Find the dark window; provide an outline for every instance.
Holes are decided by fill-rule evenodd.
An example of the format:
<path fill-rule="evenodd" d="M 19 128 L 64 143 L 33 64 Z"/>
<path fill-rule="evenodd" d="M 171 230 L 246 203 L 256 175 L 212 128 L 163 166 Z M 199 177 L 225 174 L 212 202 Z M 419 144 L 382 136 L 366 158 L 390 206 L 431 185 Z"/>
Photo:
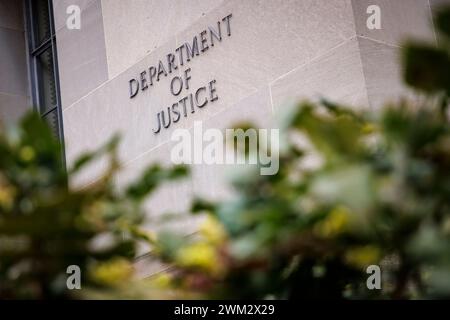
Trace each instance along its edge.
<path fill-rule="evenodd" d="M 63 142 L 63 136 L 62 117 L 59 86 L 57 59 L 56 39 L 54 26 L 52 0 L 25 0 L 28 40 L 28 47 L 30 63 L 30 68 L 32 95 L 34 105 L 36 109 L 47 122 L 51 128 L 56 138 Z"/>

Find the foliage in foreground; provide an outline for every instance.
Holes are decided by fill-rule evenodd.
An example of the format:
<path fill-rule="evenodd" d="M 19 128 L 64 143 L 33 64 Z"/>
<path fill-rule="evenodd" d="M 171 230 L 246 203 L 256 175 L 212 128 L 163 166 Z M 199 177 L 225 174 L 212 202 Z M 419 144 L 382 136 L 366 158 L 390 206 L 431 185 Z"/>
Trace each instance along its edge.
<path fill-rule="evenodd" d="M 162 181 L 179 177 L 186 173 L 185 168 L 162 169 L 158 166 L 149 167 L 136 182 L 121 190 L 114 188 L 114 175 L 119 168 L 116 153 L 117 139 L 113 139 L 104 147 L 96 152 L 84 154 L 66 171 L 62 162 L 60 145 L 54 139 L 50 130 L 37 115 L 31 114 L 23 119 L 20 127 L 3 132 L 0 137 L 0 299 L 18 299 L 70 298 L 80 290 L 67 291 L 66 281 L 73 270 L 67 273 L 67 268 L 72 265 L 80 267 L 82 288 L 95 292 L 104 292 L 116 297 L 133 281 L 132 263 L 139 240 L 152 241 L 139 227 L 143 217 L 142 202 Z M 80 190 L 69 190 L 67 178 L 77 174 L 90 163 L 101 157 L 109 157 L 109 166 L 101 177 L 94 183 Z"/>
<path fill-rule="evenodd" d="M 199 233 L 188 242 L 175 235 L 159 237 L 159 252 L 162 258 L 179 267 L 170 273 L 159 275 L 168 288 L 180 288 L 214 298 L 436 298 L 450 297 L 450 126 L 447 111 L 450 80 L 449 38 L 450 34 L 450 9 L 437 16 L 436 25 L 441 31 L 440 48 L 424 44 L 407 43 L 403 52 L 405 82 L 424 94 L 425 99 L 419 103 L 400 102 L 373 113 L 365 111 L 359 112 L 324 101 L 320 106 L 302 102 L 285 123 L 279 173 L 274 176 L 260 176 L 255 169 L 240 175 L 234 182 L 237 196 L 231 201 L 215 203 L 199 200 L 194 206 L 194 212 L 206 212 L 209 216 Z M 382 290 L 368 290 L 366 267 L 374 264 L 380 266 L 382 274 Z"/>
<path fill-rule="evenodd" d="M 441 31 L 441 48 L 420 44 L 408 44 L 404 51 L 404 75 L 407 83 L 425 94 L 426 99 L 415 104 L 405 102 L 387 107 L 378 113 L 357 112 L 324 101 L 321 106 L 304 103 L 291 113 L 284 125 L 279 174 L 272 176 L 260 176 L 256 167 L 242 173 L 233 182 L 238 195 L 232 200 L 217 204 L 199 200 L 193 206 L 194 213 L 206 213 L 207 217 L 195 236 L 188 238 L 161 232 L 156 239 L 139 228 L 143 218 L 142 202 L 162 181 L 183 176 L 187 171 L 183 168 L 163 169 L 157 166 L 148 168 L 136 182 L 120 190 L 114 187 L 114 175 L 119 167 L 115 151 L 116 139 L 97 152 L 84 155 L 66 172 L 61 162 L 59 145 L 53 140 L 47 127 L 34 115 L 26 117 L 19 128 L 0 134 L 0 298 L 79 298 L 66 289 L 66 267 L 77 264 L 82 270 L 82 296 L 102 298 L 117 297 L 165 298 L 169 297 L 244 298 L 399 298 L 450 297 L 450 129 L 447 113 L 450 66 L 448 46 L 450 33 L 450 11 L 446 10 L 437 17 L 436 24 Z M 139 239 L 151 242 L 160 258 L 175 266 L 170 272 L 160 274 L 147 283 L 133 279 L 131 262 Z M 69 190 L 67 180 L 91 162 L 104 156 L 110 156 L 110 166 L 98 181 L 80 190 Z M 382 272 L 382 290 L 366 290 L 367 265 L 380 264 Z"/>
<path fill-rule="evenodd" d="M 161 256 L 180 267 L 176 271 L 166 275 L 175 286 L 198 291 L 215 298 L 389 298 L 450 297 L 450 127 L 446 118 L 431 108 L 404 105 L 388 108 L 377 118 L 368 119 L 366 114 L 356 114 L 346 109 L 325 103 L 326 112 L 318 112 L 318 107 L 304 102 L 293 117 L 287 130 L 287 143 L 280 162 L 280 172 L 274 176 L 263 176 L 255 174 L 242 175 L 233 182 L 238 195 L 234 200 L 221 203 L 198 201 L 194 207 L 195 211 L 208 213 L 209 217 L 197 236 L 190 238 L 190 244 L 176 235 L 163 235 L 159 240 Z M 382 275 L 382 290 L 368 290 L 366 286 L 366 268 L 373 264 L 381 266 Z M 299 147 L 295 142 L 300 133 L 306 135 L 314 148 Z M 307 169 L 304 164 L 314 155 L 316 167 Z"/>

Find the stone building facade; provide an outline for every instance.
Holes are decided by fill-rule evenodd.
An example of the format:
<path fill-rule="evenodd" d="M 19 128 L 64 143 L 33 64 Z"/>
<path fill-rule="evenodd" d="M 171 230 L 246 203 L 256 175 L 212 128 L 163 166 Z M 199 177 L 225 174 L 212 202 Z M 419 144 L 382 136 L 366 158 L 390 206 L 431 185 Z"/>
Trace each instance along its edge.
<path fill-rule="evenodd" d="M 124 169 L 117 182 L 120 186 L 137 175 L 143 167 L 156 160 L 170 166 L 171 132 L 176 128 L 192 129 L 194 121 L 202 121 L 204 128 L 227 128 L 237 122 L 250 121 L 263 128 L 277 127 L 276 117 L 290 104 L 304 98 L 315 100 L 323 96 L 336 102 L 350 104 L 356 108 L 378 109 L 383 103 L 407 93 L 400 80 L 398 53 L 404 38 L 412 37 L 428 41 L 435 41 L 431 17 L 433 10 L 446 0 L 147 0 L 0 0 L 0 117 L 4 123 L 13 123 L 27 110 L 37 105 L 35 90 L 41 80 L 32 66 L 39 62 L 30 58 L 31 53 L 39 54 L 42 49 L 30 43 L 30 30 L 34 30 L 32 15 L 39 15 L 40 9 L 30 10 L 29 5 L 35 1 L 49 5 L 50 40 L 53 56 L 50 73 L 54 76 L 54 112 L 44 106 L 43 117 L 51 113 L 58 119 L 59 136 L 64 141 L 66 162 L 70 164 L 81 152 L 97 148 L 118 132 L 122 137 L 119 153 Z M 231 194 L 224 184 L 228 171 L 222 167 L 207 165 L 194 165 L 190 180 L 164 186 L 147 204 L 151 216 L 165 211 L 184 212 L 193 194 L 215 199 Z M 77 187 L 83 187 L 95 181 L 106 165 L 100 160 L 71 182 Z M 367 23 L 373 5 L 380 7 L 381 29 L 368 28 Z M 195 230 L 195 221 L 187 217 L 178 220 L 175 226 L 184 232 Z M 170 126 L 158 128 L 158 117 L 162 112 L 173 117 Z M 68 24 L 79 9 L 80 28 L 69 28 Z M 154 272 L 153 267 L 142 268 L 143 276 Z M 170 108 L 178 102 L 178 115 Z"/>

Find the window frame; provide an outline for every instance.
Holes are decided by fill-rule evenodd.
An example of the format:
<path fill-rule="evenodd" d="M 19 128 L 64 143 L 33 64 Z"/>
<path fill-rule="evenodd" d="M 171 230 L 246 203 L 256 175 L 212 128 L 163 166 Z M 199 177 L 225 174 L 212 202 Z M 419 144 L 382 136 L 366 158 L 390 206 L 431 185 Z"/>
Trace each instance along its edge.
<path fill-rule="evenodd" d="M 65 166 L 65 158 L 64 137 L 59 76 L 57 53 L 56 35 L 53 11 L 53 0 L 46 0 L 48 9 L 49 29 L 50 33 L 48 38 L 46 38 L 39 43 L 38 36 L 38 27 L 36 23 L 35 0 L 23 0 L 24 13 L 25 17 L 25 25 L 27 44 L 27 53 L 29 65 L 30 91 L 34 110 L 44 119 L 56 110 L 57 124 L 57 132 L 62 148 L 62 158 Z M 51 50 L 53 72 L 52 76 L 55 84 L 55 91 L 56 105 L 48 106 L 43 105 L 43 85 L 39 78 L 39 67 L 38 63 L 39 56 L 49 49 Z"/>

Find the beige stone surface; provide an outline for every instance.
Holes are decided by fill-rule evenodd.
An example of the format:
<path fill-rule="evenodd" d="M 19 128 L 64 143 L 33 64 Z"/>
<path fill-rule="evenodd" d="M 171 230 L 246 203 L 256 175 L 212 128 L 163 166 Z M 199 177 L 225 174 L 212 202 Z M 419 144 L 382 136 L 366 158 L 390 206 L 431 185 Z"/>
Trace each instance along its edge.
<path fill-rule="evenodd" d="M 6 126 L 17 122 L 21 117 L 27 110 L 31 109 L 31 103 L 29 97 L 25 96 L 0 93 L 0 123 Z"/>
<path fill-rule="evenodd" d="M 357 34 L 366 37 L 390 44 L 395 45 L 401 45 L 404 41 L 412 36 L 418 39 L 427 40 L 434 40 L 434 36 L 432 27 L 430 7 L 428 0 L 358 0 L 352 0 L 352 4 L 353 8 Z M 369 16 L 366 9 L 371 5 L 379 5 L 381 12 L 381 30 L 376 29 L 372 30 L 368 29 L 366 23 Z"/>
<path fill-rule="evenodd" d="M 154 232 L 159 232 L 165 230 L 175 231 L 183 235 L 188 235 L 196 231 L 200 217 L 193 217 L 188 214 L 194 194 L 192 175 L 188 177 L 183 178 L 176 181 L 164 183 L 151 193 L 144 203 L 144 209 L 146 213 L 146 218 L 143 227 Z M 123 168 L 116 178 L 116 185 L 123 189 L 133 182 L 140 178 L 145 169 L 153 165 L 158 164 L 163 167 L 170 167 L 174 164 L 170 161 L 170 151 L 174 144 L 170 141 L 161 145 L 142 155 L 138 158 L 124 164 Z M 138 251 L 138 256 L 145 254 L 152 249 L 149 245 L 142 244 Z M 145 270 L 146 274 L 155 268 L 153 264 L 151 270 Z M 138 262 L 137 266 L 141 265 Z"/>
<path fill-rule="evenodd" d="M 357 37 L 354 37 L 327 52 L 306 65 L 300 66 L 272 83 L 271 87 L 273 103 L 275 110 L 289 106 L 298 101 L 308 99 L 306 100 L 319 101 L 322 97 L 335 102 L 348 104 L 357 107 L 362 107 L 367 106 L 368 101 L 358 41 Z"/>
<path fill-rule="evenodd" d="M 105 48 L 102 13 L 101 2 L 91 0 L 89 4 L 82 12 L 81 30 L 70 30 L 65 27 L 61 27 L 56 33 L 58 53 L 58 58 L 62 103 L 62 107 L 66 108 L 108 80 L 107 58 Z"/>
<path fill-rule="evenodd" d="M 102 13 L 92 18 L 92 35 L 82 35 L 83 43 L 99 43 L 92 54 L 78 59 L 82 52 L 72 55 L 71 60 L 88 62 L 85 69 L 77 74 L 75 62 L 75 72 L 66 72 L 66 81 L 75 73 L 73 88 L 66 87 L 63 97 L 67 94 L 72 103 L 63 103 L 63 111 L 67 159 L 70 164 L 82 151 L 95 149 L 116 133 L 123 135 L 119 153 L 124 169 L 116 179 L 120 188 L 139 176 L 143 169 L 153 162 L 159 162 L 166 166 L 171 165 L 170 153 L 175 143 L 169 140 L 174 129 L 183 128 L 191 131 L 195 121 L 202 121 L 203 128 L 227 128 L 238 122 L 249 121 L 262 128 L 277 128 L 275 118 L 285 106 L 299 99 L 317 99 L 323 96 L 333 101 L 352 105 L 357 108 L 378 107 L 386 100 L 409 92 L 401 83 L 400 72 L 397 62 L 398 45 L 407 36 L 433 40 L 433 34 L 429 26 L 430 8 L 426 1 L 412 0 L 398 1 L 376 0 L 369 4 L 380 4 L 382 11 L 383 30 L 368 31 L 366 27 L 366 9 L 369 2 L 365 0 L 275 0 L 271 1 L 253 0 L 203 0 L 174 2 L 135 0 L 127 2 L 119 0 L 101 0 Z M 193 165 L 191 177 L 182 182 L 165 184 L 145 204 L 148 229 L 172 228 L 186 235 L 196 231 L 198 220 L 185 215 L 194 195 L 216 200 L 232 196 L 234 191 L 225 184 L 235 173 L 228 165 Z M 154 66 L 176 48 L 231 13 L 231 37 L 224 35 L 222 41 L 131 99 L 129 95 L 129 80 L 140 76 L 140 72 Z M 156 114 L 179 100 L 183 96 L 215 79 L 219 99 L 156 134 L 151 131 L 155 126 Z M 190 90 L 175 98 L 170 92 L 170 80 L 176 75 L 182 75 L 187 68 L 191 69 Z M 91 183 L 107 165 L 104 159 L 90 167 L 73 181 L 74 185 L 81 186 Z M 143 277 L 154 273 L 156 269 L 147 268 L 150 258 L 143 258 L 136 264 Z M 158 223 L 164 212 L 179 214 L 169 223 Z M 89 58 L 107 61 L 107 68 L 90 63 Z M 84 5 L 88 8 L 100 2 L 85 0 Z M 147 253 L 151 248 L 142 247 L 139 254 Z M 102 43 L 101 24 L 104 29 L 104 49 Z M 95 81 L 89 83 L 92 73 Z M 59 46 L 69 47 L 62 41 Z M 109 81 L 104 79 L 109 72 Z"/>
<path fill-rule="evenodd" d="M 27 62 L 26 49 L 23 18 L 23 10 L 21 1 L 7 0 L 0 0 L 0 122 L 4 125 L 10 125 L 16 123 L 25 112 L 31 108 L 29 93 Z"/>
<path fill-rule="evenodd" d="M 175 37 L 168 40 L 132 67 L 106 83 L 73 105 L 63 103 L 65 134 L 68 162 L 85 149 L 93 149 L 117 132 L 122 133 L 123 137 L 120 154 L 123 161 L 128 162 L 151 149 L 168 141 L 172 128 L 191 128 L 195 120 L 205 120 L 230 107 L 246 97 L 250 96 L 274 80 L 298 66 L 304 64 L 349 38 L 354 32 L 350 1 L 341 1 L 331 4 L 327 1 L 285 1 L 259 2 L 254 0 L 245 2 L 230 0 L 223 3 Z M 231 23 L 232 33 L 230 37 L 224 36 L 222 41 L 177 71 L 181 72 L 191 67 L 191 88 L 195 89 L 215 79 L 219 100 L 183 119 L 169 129 L 156 135 L 151 131 L 155 126 L 156 113 L 178 101 L 169 91 L 171 77 L 164 78 L 149 89 L 140 93 L 133 99 L 129 98 L 128 81 L 150 66 L 158 63 L 159 59 L 164 59 L 166 54 L 175 50 L 180 43 L 192 41 L 192 37 L 230 13 L 234 14 Z"/>
<path fill-rule="evenodd" d="M 28 88 L 27 65 L 24 32 L 19 30 L 0 27 L 0 92 L 17 95 L 21 95 L 25 96 L 28 95 Z"/>
<path fill-rule="evenodd" d="M 369 106 L 375 109 L 382 107 L 386 103 L 397 101 L 403 97 L 412 97 L 413 93 L 403 84 L 399 47 L 388 45 L 368 39 L 362 38 L 358 38 L 359 45 L 367 93 L 369 100 Z"/>
<path fill-rule="evenodd" d="M 172 40 L 139 63 L 135 67 L 103 85 L 73 105 L 63 109 L 63 118 L 65 131 L 66 157 L 69 163 L 82 152 L 88 150 L 93 150 L 116 134 L 121 134 L 120 157 L 126 163 L 169 139 L 168 130 L 165 136 L 155 135 L 152 131 L 155 125 L 156 113 L 174 101 L 169 91 L 170 79 L 164 77 L 153 87 L 143 92 L 134 98 L 130 100 L 128 80 L 140 74 L 140 72 L 158 61 L 159 57 L 166 53 L 169 49 L 175 47 L 175 40 Z M 97 169 L 103 166 L 98 164 L 85 172 L 84 176 L 88 177 L 96 174 Z"/>
<path fill-rule="evenodd" d="M 107 52 L 110 77 L 115 76 L 143 58 L 201 17 L 206 15 L 210 10 L 220 5 L 223 0 L 178 0 L 174 1 L 154 0 L 102 0 Z"/>
<path fill-rule="evenodd" d="M 200 165 L 192 165 L 190 177 L 177 183 L 172 183 L 158 191 L 155 197 L 160 204 L 157 206 L 150 205 L 150 212 L 154 212 L 157 215 L 166 212 L 185 212 L 189 207 L 192 195 L 202 196 L 211 199 L 219 199 L 222 195 L 229 194 L 230 190 L 224 190 L 226 180 L 229 178 L 226 176 L 231 170 L 232 166 L 224 165 L 211 165 L 204 164 Z M 258 128 L 273 128 L 275 125 L 273 123 L 270 97 L 268 88 L 266 88 L 240 101 L 231 107 L 202 122 L 202 126 L 203 132 L 211 128 L 216 128 L 222 130 L 233 127 L 241 123 L 252 123 Z M 171 151 L 177 141 L 169 140 L 169 141 L 152 149 L 141 155 L 137 158 L 124 164 L 124 168 L 118 177 L 117 182 L 119 186 L 124 186 L 135 179 L 139 177 L 144 168 L 154 163 L 158 163 L 163 166 L 170 166 L 174 165 L 170 157 Z M 189 128 L 189 132 L 193 135 L 193 128 Z M 208 143 L 204 141 L 204 146 Z"/>
<path fill-rule="evenodd" d="M 223 133 L 225 129 L 239 127 L 240 124 L 251 124 L 256 128 L 267 129 L 276 128 L 276 124 L 272 116 L 272 105 L 268 86 L 241 100 L 229 108 L 218 113 L 202 123 L 202 129 L 205 131 L 211 128 L 220 129 Z M 209 200 L 222 200 L 235 194 L 230 186 L 230 182 L 234 174 L 236 174 L 238 167 L 233 165 L 219 164 L 195 164 L 191 166 L 192 170 L 192 179 L 194 193 Z M 190 131 L 193 136 L 193 128 Z"/>
<path fill-rule="evenodd" d="M 84 14 L 87 12 L 83 11 L 88 8 L 94 2 L 100 2 L 100 0 L 53 0 L 53 10 L 54 14 L 55 30 L 59 30 L 64 27 L 69 16 L 67 12 L 67 8 L 72 5 L 75 5 L 79 7 L 81 12 L 81 26 L 84 22 Z"/>
<path fill-rule="evenodd" d="M 216 22 L 232 12 L 231 25 L 232 36 L 210 50 L 202 58 L 192 62 L 192 68 L 203 74 L 220 74 L 222 78 L 220 83 L 228 87 L 232 87 L 233 92 L 249 94 L 300 65 L 304 64 L 354 35 L 354 28 L 350 1 L 343 0 L 339 1 L 291 1 L 287 0 L 265 1 L 258 1 L 254 0 L 246 1 L 231 0 L 224 3 L 177 36 L 178 44 L 192 40 L 192 35 L 200 32 L 208 25 L 214 26 Z"/>
<path fill-rule="evenodd" d="M 63 103 L 66 149 L 69 163 L 83 151 L 95 149 L 116 133 L 122 134 L 120 157 L 126 165 L 153 152 L 168 142 L 173 128 L 191 128 L 194 122 L 201 120 L 219 125 L 229 118 L 233 120 L 258 113 L 266 101 L 270 101 L 270 108 L 277 110 L 295 99 L 316 99 L 321 95 L 332 100 L 361 107 L 379 105 L 381 101 L 404 91 L 400 84 L 399 71 L 396 66 L 396 46 L 380 44 L 398 39 L 404 30 L 387 38 L 382 34 L 357 37 L 353 20 L 355 4 L 348 0 L 334 1 L 286 1 L 278 0 L 270 2 L 225 0 L 181 32 L 166 40 L 137 63 L 110 80 L 103 83 L 74 104 Z M 224 35 L 222 41 L 175 71 L 132 99 L 129 98 L 128 80 L 139 77 L 140 72 L 156 65 L 167 53 L 174 52 L 176 48 L 232 12 L 230 37 Z M 179 100 L 169 92 L 171 77 L 181 75 L 187 68 L 191 68 L 190 92 L 215 78 L 219 100 L 177 122 L 155 135 L 153 130 L 157 113 Z M 85 72 L 67 72 L 66 83 L 84 84 L 89 79 L 89 72 L 100 73 L 94 68 Z M 82 185 L 94 180 L 105 164 L 100 161 L 79 177 L 78 184 Z M 213 188 L 205 187 L 214 173 L 207 174 L 207 170 L 196 170 L 207 178 L 198 177 L 199 188 L 214 194 Z M 409 16 L 413 17 L 423 9 L 421 4 L 410 2 L 416 5 L 403 7 L 412 12 Z M 105 17 L 114 13 L 123 6 L 117 3 L 103 9 Z M 421 36 L 426 31 L 419 29 L 409 31 Z M 100 17 L 97 13 L 93 26 L 98 26 Z M 64 50 L 70 51 L 63 38 L 61 43 Z M 66 97 L 63 80 L 63 102 Z M 426 14 L 417 24 L 427 20 Z M 145 4 L 140 0 L 137 6 Z M 100 2 L 92 2 L 91 7 Z M 96 40 L 101 41 L 101 33 Z"/>

